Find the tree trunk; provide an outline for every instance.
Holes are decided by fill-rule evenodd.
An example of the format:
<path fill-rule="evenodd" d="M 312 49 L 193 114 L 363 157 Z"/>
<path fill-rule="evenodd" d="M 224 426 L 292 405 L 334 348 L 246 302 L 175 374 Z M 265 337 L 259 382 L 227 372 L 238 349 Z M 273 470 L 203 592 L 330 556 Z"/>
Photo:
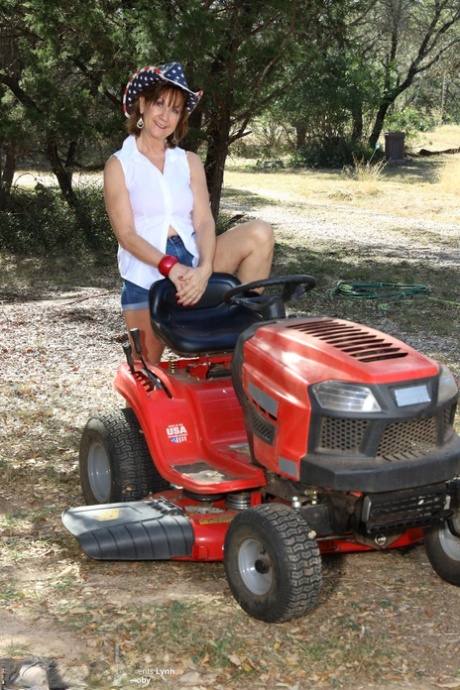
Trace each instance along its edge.
<path fill-rule="evenodd" d="M 375 119 L 373 128 L 368 141 L 370 147 L 374 149 L 377 143 L 382 131 L 386 115 L 390 106 L 393 101 L 384 101 L 380 106 Z"/>
<path fill-rule="evenodd" d="M 306 141 L 307 129 L 307 125 L 306 121 L 299 121 L 295 123 L 296 137 L 296 150 L 300 150 L 301 148 L 305 146 Z"/>
<path fill-rule="evenodd" d="M 72 170 L 70 165 L 64 166 L 61 161 L 59 156 L 57 142 L 52 140 L 48 140 L 47 145 L 46 154 L 52 170 L 56 176 L 62 194 L 64 198 L 70 206 L 74 206 L 76 201 L 75 195 L 72 186 Z M 70 151 L 74 148 L 71 143 Z M 69 160 L 69 155 L 68 157 L 67 164 Z"/>
<path fill-rule="evenodd" d="M 7 204 L 16 169 L 18 153 L 18 146 L 14 144 L 11 144 L 6 148 L 5 163 L 2 167 L 0 160 L 0 210 L 4 210 Z"/>
<path fill-rule="evenodd" d="M 7 206 L 8 198 L 9 195 L 4 187 L 3 183 L 0 183 L 0 211 L 6 210 Z"/>
<path fill-rule="evenodd" d="M 206 178 L 210 195 L 210 201 L 211 209 L 214 219 L 217 220 L 220 207 L 220 201 L 223 183 L 225 164 L 228 153 L 230 126 L 228 118 L 221 118 L 219 123 L 216 118 L 216 126 L 208 132 L 208 145 L 205 163 Z"/>
<path fill-rule="evenodd" d="M 360 104 L 352 113 L 352 120 L 353 124 L 352 129 L 352 142 L 360 142 L 362 138 L 364 129 L 363 120 L 363 116 L 362 105 Z"/>

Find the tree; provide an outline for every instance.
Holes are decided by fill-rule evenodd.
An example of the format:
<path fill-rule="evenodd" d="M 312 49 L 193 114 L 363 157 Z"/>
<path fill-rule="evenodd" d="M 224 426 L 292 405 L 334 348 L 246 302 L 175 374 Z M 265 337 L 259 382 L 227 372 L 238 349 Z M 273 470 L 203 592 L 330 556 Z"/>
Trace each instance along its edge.
<path fill-rule="evenodd" d="M 14 105 L 8 98 L 8 94 L 2 92 L 0 102 L 0 209 L 5 208 L 13 181 L 22 138 L 21 128 L 15 120 Z M 0 22 L 1 37 L 0 42 L 0 64 L 2 70 L 7 70 L 16 83 L 19 79 L 22 69 L 20 58 L 17 47 L 17 34 L 14 22 L 8 22 L 0 13 Z"/>
<path fill-rule="evenodd" d="M 353 54 L 352 47 L 348 46 L 349 39 L 341 35 L 323 51 L 316 55 L 314 64 L 299 81 L 296 88 L 289 91 L 271 107 L 271 113 L 278 122 L 288 122 L 296 133 L 296 156 L 311 165 L 341 165 L 352 161 L 353 155 L 362 148 L 365 129 L 365 123 L 369 120 L 375 100 L 371 81 L 367 79 L 367 70 L 365 62 Z"/>
<path fill-rule="evenodd" d="M 373 29 L 371 43 L 365 37 L 364 30 L 369 36 L 369 30 L 362 26 L 356 37 L 359 45 L 371 47 L 374 53 L 376 73 L 375 86 L 380 95 L 379 102 L 369 140 L 370 146 L 374 147 L 380 137 L 388 111 L 398 98 L 402 94 L 413 85 L 417 76 L 427 72 L 442 58 L 452 52 L 460 42 L 460 34 L 458 29 L 460 22 L 460 3 L 446 0 L 379 0 L 370 14 Z"/>
<path fill-rule="evenodd" d="M 417 107 L 423 111 L 416 119 L 422 123 L 423 112 L 435 98 L 454 112 L 457 80 L 458 53 L 455 48 L 460 38 L 460 3 L 446 0 L 376 0 L 365 16 L 358 16 L 354 22 L 351 7 L 338 17 L 333 40 L 328 42 L 323 50 L 317 52 L 315 61 L 298 82 L 298 88 L 287 93 L 280 103 L 275 104 L 272 113 L 278 118 L 280 109 L 284 120 L 288 119 L 297 132 L 297 148 L 304 147 L 303 154 L 306 160 L 342 164 L 365 147 L 374 151 L 387 117 L 397 108 L 418 101 Z M 444 84 L 435 90 L 433 80 L 438 72 L 438 84 Z"/>
<path fill-rule="evenodd" d="M 364 15 L 376 0 L 357 3 L 351 0 L 172 0 L 163 11 L 164 3 L 159 2 L 144 26 L 146 45 L 158 45 L 158 38 L 162 31 L 163 53 L 168 60 L 179 59 L 185 63 L 194 85 L 204 85 L 206 92 L 195 121 L 203 133 L 207 144 L 205 166 L 211 198 L 211 206 L 214 216 L 218 214 L 225 163 L 230 146 L 248 133 L 248 126 L 252 119 L 267 109 L 268 105 L 295 86 L 301 76 L 310 69 L 314 54 L 330 42 L 347 15 L 352 23 Z"/>
<path fill-rule="evenodd" d="M 45 158 L 57 179 L 63 196 L 73 206 L 76 200 L 72 185 L 73 171 L 88 149 L 94 149 L 99 137 L 110 137 L 114 106 L 119 101 L 101 87 L 104 74 L 110 73 L 109 60 L 115 49 L 119 27 L 118 5 L 114 8 L 112 2 L 85 0 L 87 12 L 70 1 L 32 0 L 27 4 L 14 0 L 0 0 L 0 21 L 2 25 L 2 48 L 5 35 L 15 36 L 15 62 L 7 58 L 4 49 L 0 72 L 1 97 L 0 106 L 5 116 L 2 126 L 3 138 L 8 137 L 11 146 L 11 128 L 8 123 L 14 122 L 14 130 L 22 142 L 22 149 L 37 158 Z M 103 54 L 106 66 L 97 63 L 95 56 Z M 127 39 L 132 34 L 127 30 Z"/>
<path fill-rule="evenodd" d="M 15 80 L 5 71 L 0 72 L 0 80 L 23 105 L 25 119 L 39 119 L 41 147 L 58 179 L 65 198 L 72 199 L 71 172 L 84 142 L 93 140 L 95 132 L 109 133 L 100 113 L 107 114 L 119 108 L 126 77 L 142 64 L 158 63 L 176 60 L 183 62 L 192 87 L 205 86 L 206 94 L 192 119 L 191 146 L 197 148 L 202 141 L 206 144 L 205 165 L 214 216 L 218 213 L 225 161 L 231 144 L 246 135 L 250 120 L 265 109 L 268 103 L 292 87 L 309 66 L 310 58 L 317 46 L 325 45 L 337 29 L 337 16 L 364 14 L 375 0 L 359 3 L 360 13 L 356 12 L 354 0 L 182 0 L 130 0 L 82 0 L 77 6 L 69 0 L 30 0 L 26 5 L 16 0 L 2 0 L 4 5 L 21 18 L 22 54 L 25 66 L 20 78 Z"/>

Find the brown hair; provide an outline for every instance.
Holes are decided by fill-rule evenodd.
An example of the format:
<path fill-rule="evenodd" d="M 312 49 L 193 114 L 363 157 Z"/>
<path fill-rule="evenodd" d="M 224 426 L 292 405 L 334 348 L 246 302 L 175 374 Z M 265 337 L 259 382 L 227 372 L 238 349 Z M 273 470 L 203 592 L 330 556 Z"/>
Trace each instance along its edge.
<path fill-rule="evenodd" d="M 156 103 L 163 95 L 171 93 L 176 101 L 176 94 L 180 94 L 182 102 L 181 103 L 182 110 L 175 132 L 166 139 L 168 147 L 174 148 L 180 140 L 184 138 L 188 131 L 188 113 L 185 107 L 186 101 L 186 95 L 182 89 L 168 82 L 160 81 L 143 89 L 137 96 L 132 106 L 126 125 L 129 134 L 139 136 L 141 131 L 137 125 L 138 121 L 141 117 L 139 97 L 144 96 L 146 103 Z"/>

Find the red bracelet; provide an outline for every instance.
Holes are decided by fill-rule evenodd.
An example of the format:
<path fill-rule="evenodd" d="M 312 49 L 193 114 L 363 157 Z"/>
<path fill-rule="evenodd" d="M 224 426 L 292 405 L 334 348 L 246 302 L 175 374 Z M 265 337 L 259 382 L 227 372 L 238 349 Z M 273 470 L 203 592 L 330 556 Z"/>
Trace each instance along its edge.
<path fill-rule="evenodd" d="M 170 255 L 165 255 L 161 260 L 158 265 L 158 270 L 162 276 L 167 277 L 175 264 L 180 263 L 177 257 Z"/>

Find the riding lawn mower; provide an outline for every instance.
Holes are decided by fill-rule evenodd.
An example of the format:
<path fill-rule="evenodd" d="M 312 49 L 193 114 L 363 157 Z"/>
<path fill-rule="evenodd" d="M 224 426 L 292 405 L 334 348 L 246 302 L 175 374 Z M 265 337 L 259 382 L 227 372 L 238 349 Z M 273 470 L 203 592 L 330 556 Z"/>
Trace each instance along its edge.
<path fill-rule="evenodd" d="M 322 577 L 321 554 L 359 552 L 407 547 L 424 542 L 427 556 L 437 574 L 452 585 L 460 585 L 460 439 L 453 428 L 459 389 L 449 369 L 383 332 L 339 318 L 286 315 L 286 302 L 315 287 L 315 279 L 307 275 L 281 276 L 244 284 L 229 274 L 213 273 L 204 296 L 194 307 L 183 307 L 176 302 L 174 285 L 167 279 L 155 283 L 148 293 L 152 328 L 173 354 L 154 366 L 144 360 L 137 330 L 130 332 L 134 346 L 125 344 L 126 361 L 119 366 L 114 385 L 125 401 L 125 407 L 89 418 L 80 442 L 80 480 L 86 506 L 67 509 L 61 518 L 89 558 L 111 560 L 142 560 L 223 561 L 229 589 L 246 613 L 265 622 L 283 622 L 306 615 L 318 602 Z"/>

